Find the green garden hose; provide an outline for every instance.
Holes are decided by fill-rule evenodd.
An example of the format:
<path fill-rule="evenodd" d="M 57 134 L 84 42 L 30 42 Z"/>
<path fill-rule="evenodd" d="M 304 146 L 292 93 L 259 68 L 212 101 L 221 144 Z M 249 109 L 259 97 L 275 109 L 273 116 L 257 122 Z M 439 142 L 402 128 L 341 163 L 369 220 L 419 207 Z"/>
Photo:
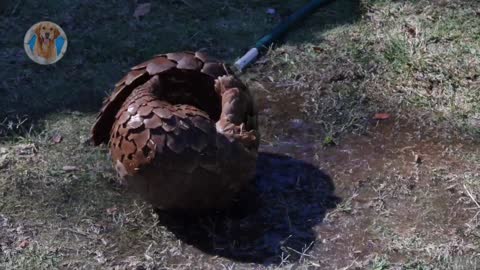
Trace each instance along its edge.
<path fill-rule="evenodd" d="M 287 19 L 278 25 L 268 34 L 263 37 L 243 56 L 238 60 L 234 64 L 237 69 L 241 71 L 247 66 L 255 61 L 262 50 L 269 47 L 273 43 L 286 33 L 291 27 L 305 18 L 312 13 L 318 8 L 333 1 L 334 0 L 314 0 L 309 3 L 289 16 Z"/>

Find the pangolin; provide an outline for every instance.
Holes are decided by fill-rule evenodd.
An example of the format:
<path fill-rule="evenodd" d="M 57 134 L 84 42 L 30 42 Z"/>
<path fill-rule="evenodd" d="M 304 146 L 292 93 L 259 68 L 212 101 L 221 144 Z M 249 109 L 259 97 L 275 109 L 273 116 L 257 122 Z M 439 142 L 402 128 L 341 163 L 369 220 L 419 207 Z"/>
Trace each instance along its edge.
<path fill-rule="evenodd" d="M 249 90 L 225 63 L 212 58 L 201 52 L 178 52 L 158 55 L 152 59 L 133 67 L 116 85 L 111 95 L 105 100 L 92 129 L 92 139 L 95 145 L 108 144 L 110 155 L 121 182 L 134 192 L 139 194 L 156 208 L 168 210 L 188 210 L 219 209 L 228 207 L 238 192 L 245 188 L 254 178 L 259 140 L 256 110 L 253 97 Z"/>

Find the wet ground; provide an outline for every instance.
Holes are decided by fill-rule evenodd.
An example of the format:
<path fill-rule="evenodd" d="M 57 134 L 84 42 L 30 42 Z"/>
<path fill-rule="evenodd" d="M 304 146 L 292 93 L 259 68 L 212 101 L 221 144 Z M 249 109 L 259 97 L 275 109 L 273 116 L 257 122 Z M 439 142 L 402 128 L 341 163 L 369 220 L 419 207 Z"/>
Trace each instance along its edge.
<path fill-rule="evenodd" d="M 335 190 L 334 195 L 340 197 L 342 202 L 314 225 L 315 237 L 315 245 L 305 246 L 310 252 L 302 256 L 309 256 L 313 266 L 346 267 L 362 267 L 361 262 L 371 259 L 374 254 L 387 254 L 394 259 L 392 263 L 407 263 L 413 259 L 400 248 L 384 249 L 399 239 L 420 235 L 424 245 L 435 245 L 449 238 L 467 239 L 462 232 L 472 217 L 472 211 L 466 210 L 464 203 L 467 195 L 458 180 L 453 176 L 467 171 L 480 172 L 479 166 L 468 162 L 461 156 L 465 153 L 475 153 L 478 149 L 478 145 L 458 137 L 450 138 L 437 134 L 435 128 L 428 128 L 393 115 L 383 120 L 369 120 L 367 131 L 359 136 L 354 134 L 343 136 L 334 143 L 325 144 L 325 134 L 321 128 L 303 120 L 304 115 L 297 110 L 302 99 L 284 95 L 274 99 L 267 95 L 260 97 L 260 112 L 270 116 L 261 118 L 264 125 L 277 132 L 275 136 L 264 137 L 261 151 L 287 155 L 295 160 L 305 162 L 319 169 L 331 179 Z"/>

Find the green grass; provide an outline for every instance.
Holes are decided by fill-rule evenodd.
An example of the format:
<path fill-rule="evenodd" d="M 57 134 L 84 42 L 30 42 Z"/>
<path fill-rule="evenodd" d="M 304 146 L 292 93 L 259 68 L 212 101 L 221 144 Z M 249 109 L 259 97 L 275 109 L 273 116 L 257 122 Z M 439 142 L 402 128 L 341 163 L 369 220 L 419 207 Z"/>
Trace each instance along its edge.
<path fill-rule="evenodd" d="M 410 59 L 411 57 L 409 52 L 409 48 L 406 40 L 402 38 L 397 37 L 395 38 L 390 38 L 390 39 L 386 46 L 384 54 L 385 59 L 389 62 L 389 64 L 393 66 L 395 70 L 402 71 L 410 64 Z"/>
<path fill-rule="evenodd" d="M 47 270 L 48 269 L 58 269 L 58 264 L 61 257 L 53 250 L 47 250 L 43 247 L 35 246 L 27 248 L 23 253 L 18 253 L 8 254 L 4 259 L 0 259 L 0 263 L 7 269 L 30 269 L 33 265 L 37 269 Z"/>

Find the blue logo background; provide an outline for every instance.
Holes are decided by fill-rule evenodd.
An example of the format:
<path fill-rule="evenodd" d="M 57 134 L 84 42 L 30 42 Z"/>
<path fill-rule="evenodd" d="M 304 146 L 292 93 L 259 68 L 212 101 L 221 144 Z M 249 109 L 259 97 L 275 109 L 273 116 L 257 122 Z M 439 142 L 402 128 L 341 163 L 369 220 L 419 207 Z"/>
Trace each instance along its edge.
<path fill-rule="evenodd" d="M 57 51 L 57 57 L 60 54 L 62 49 L 65 42 L 65 39 L 63 37 L 59 36 L 55 41 L 55 43 Z M 29 42 L 29 46 L 32 51 L 33 51 L 35 43 L 37 36 L 35 35 L 34 34 Z"/>

